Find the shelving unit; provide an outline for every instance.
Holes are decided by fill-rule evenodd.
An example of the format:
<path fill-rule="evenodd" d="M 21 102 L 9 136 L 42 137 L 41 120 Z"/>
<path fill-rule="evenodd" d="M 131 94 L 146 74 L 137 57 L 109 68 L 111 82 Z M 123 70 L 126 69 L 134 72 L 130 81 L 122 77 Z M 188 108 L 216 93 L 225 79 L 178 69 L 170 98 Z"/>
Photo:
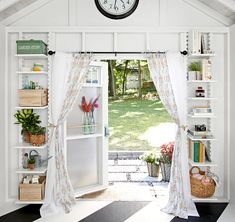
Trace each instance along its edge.
<path fill-rule="evenodd" d="M 27 74 L 31 75 L 29 74 L 36 75 L 40 75 L 45 74 L 43 75 L 48 75 L 48 72 L 44 71 L 16 71 L 17 74 Z"/>
<path fill-rule="evenodd" d="M 206 167 L 216 167 L 217 165 L 217 164 L 213 162 L 205 161 L 205 163 L 200 163 L 192 161 L 194 160 L 189 159 L 189 163 L 191 166 Z"/>
<path fill-rule="evenodd" d="M 189 33 L 188 46 L 189 53 L 188 60 L 188 64 L 189 66 L 192 62 L 196 62 L 201 65 L 201 72 L 204 76 L 201 74 L 201 79 L 196 76 L 197 79 L 193 79 L 191 75 L 189 80 L 187 82 L 187 113 L 188 111 L 187 122 L 188 128 L 191 130 L 195 130 L 195 125 L 199 125 L 206 124 L 206 130 L 211 132 L 212 136 L 206 136 L 206 138 L 202 138 L 201 136 L 194 136 L 188 133 L 187 133 L 189 152 L 189 156 L 195 159 L 189 159 L 189 166 L 191 167 L 196 166 L 200 168 L 205 171 L 210 171 L 213 173 L 217 173 L 218 166 L 222 163 L 217 162 L 219 158 L 215 158 L 217 150 L 215 145 L 217 141 L 216 135 L 214 138 L 215 130 L 217 133 L 217 127 L 214 120 L 217 118 L 216 114 L 216 103 L 218 99 L 215 95 L 216 82 L 217 83 L 213 68 L 213 62 L 216 58 L 217 54 L 213 52 L 212 45 L 212 34 L 210 33 L 202 32 L 199 36 L 205 35 L 206 41 L 204 44 L 211 53 L 202 54 L 203 49 L 201 48 L 202 44 L 195 43 L 193 39 L 196 38 L 197 34 L 193 34 L 193 31 Z M 216 202 L 223 197 L 218 197 L 218 193 L 216 189 L 215 195 L 210 198 L 197 198 L 193 197 L 194 202 Z M 199 113 L 193 114 L 193 108 L 197 108 L 200 109 L 200 107 L 208 108 L 212 109 L 212 113 Z M 195 97 L 195 91 L 199 89 L 199 88 L 203 88 L 205 91 L 205 97 Z M 196 158 L 200 162 L 194 162 Z M 209 67 L 205 67 L 207 63 Z M 189 78 L 189 73 L 188 75 L 188 80 Z M 198 53 L 194 52 L 198 51 Z M 212 76 L 208 75 L 211 74 Z"/>
<path fill-rule="evenodd" d="M 210 141 L 217 140 L 212 136 L 208 138 L 202 138 L 197 136 L 193 136 L 189 134 L 187 135 L 190 140 L 195 141 Z"/>
<path fill-rule="evenodd" d="M 14 56 L 17 61 L 17 66 L 14 72 L 17 79 L 16 84 L 12 85 L 15 87 L 14 92 L 18 94 L 18 89 L 23 89 L 24 85 L 23 79 L 28 78 L 28 81 L 38 82 L 40 86 L 44 89 L 48 88 L 49 85 L 48 80 L 50 73 L 48 56 L 43 54 L 15 54 Z M 24 153 L 28 153 L 32 150 L 36 150 L 41 156 L 41 160 L 47 159 L 48 155 L 48 143 L 44 144 L 40 146 L 34 146 L 29 143 L 23 142 L 20 132 L 22 128 L 16 125 L 15 126 L 17 129 L 14 131 L 18 131 L 17 141 L 13 144 L 13 148 L 15 149 L 18 154 L 18 168 L 15 172 L 18 177 L 18 184 L 21 182 L 23 177 L 29 175 L 45 175 L 48 167 L 44 164 L 40 167 L 32 170 L 23 168 L 23 158 Z M 41 125 L 47 127 L 48 123 L 48 105 L 44 106 L 19 106 L 19 99 L 17 94 L 15 96 L 15 105 L 12 110 L 34 109 L 32 110 L 39 115 L 40 115 Z M 38 33 L 19 33 L 17 40 L 38 39 Z M 46 70 L 40 71 L 31 71 L 34 63 L 42 63 Z M 42 204 L 44 200 L 38 201 L 22 201 L 17 199 L 15 202 L 17 204 Z M 40 36 L 44 42 L 49 42 L 49 37 L 48 33 L 41 33 Z M 19 189 L 17 186 L 17 192 Z M 16 43 L 15 46 L 16 49 Z"/>
<path fill-rule="evenodd" d="M 43 110 L 48 109 L 48 106 L 43 106 L 39 107 L 33 106 L 16 106 L 15 108 L 16 110 L 23 109 L 30 109 L 39 110 Z"/>
<path fill-rule="evenodd" d="M 42 150 L 46 148 L 47 148 L 48 144 L 47 143 L 41 146 L 33 146 L 28 143 L 20 143 L 14 146 L 15 149 L 29 149 Z"/>

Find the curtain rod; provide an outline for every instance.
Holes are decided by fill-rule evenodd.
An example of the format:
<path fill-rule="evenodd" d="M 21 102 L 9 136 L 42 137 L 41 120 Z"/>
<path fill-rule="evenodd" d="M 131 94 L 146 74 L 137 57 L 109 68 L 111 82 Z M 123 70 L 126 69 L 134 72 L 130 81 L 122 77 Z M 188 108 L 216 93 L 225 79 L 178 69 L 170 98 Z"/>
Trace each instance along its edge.
<path fill-rule="evenodd" d="M 74 53 L 89 54 L 89 53 L 92 54 L 114 54 L 116 56 L 118 54 L 150 54 L 161 53 L 159 54 L 163 53 L 161 54 L 167 53 L 162 51 L 150 52 L 151 51 L 145 52 L 98 52 L 92 51 L 86 52 L 82 51 L 80 52 L 71 52 Z M 48 54 L 51 55 L 55 54 L 57 52 L 55 51 L 50 50 L 49 52 L 48 50 Z M 181 54 L 183 55 L 187 55 L 188 53 L 185 49 L 184 51 L 180 51 Z"/>

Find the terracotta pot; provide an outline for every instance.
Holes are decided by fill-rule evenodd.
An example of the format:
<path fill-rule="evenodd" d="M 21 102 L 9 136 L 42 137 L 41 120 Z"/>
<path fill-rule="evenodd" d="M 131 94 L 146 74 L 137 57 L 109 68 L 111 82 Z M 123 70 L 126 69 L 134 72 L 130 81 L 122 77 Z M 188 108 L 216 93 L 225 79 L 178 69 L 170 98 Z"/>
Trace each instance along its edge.
<path fill-rule="evenodd" d="M 34 146 L 40 146 L 44 144 L 45 144 L 46 139 L 46 135 L 45 134 L 41 135 L 36 135 L 30 134 L 30 143 Z"/>
<path fill-rule="evenodd" d="M 35 164 L 28 164 L 28 168 L 31 170 L 33 170 L 35 168 Z"/>
<path fill-rule="evenodd" d="M 26 130 L 24 130 L 23 132 L 22 139 L 23 137 L 23 142 L 28 143 L 30 143 L 30 135 L 28 131 Z"/>

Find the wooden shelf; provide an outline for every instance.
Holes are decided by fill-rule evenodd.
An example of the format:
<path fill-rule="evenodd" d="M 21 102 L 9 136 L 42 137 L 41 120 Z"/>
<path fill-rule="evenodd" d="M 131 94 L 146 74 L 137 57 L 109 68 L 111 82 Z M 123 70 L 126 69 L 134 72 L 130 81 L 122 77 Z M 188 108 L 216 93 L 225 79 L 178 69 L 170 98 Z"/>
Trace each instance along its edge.
<path fill-rule="evenodd" d="M 23 58 L 28 59 L 39 59 L 48 58 L 48 56 L 44 54 L 17 54 L 14 56 Z"/>
<path fill-rule="evenodd" d="M 19 200 L 15 201 L 15 204 L 43 204 L 44 201 L 43 200 L 39 201 L 22 201 Z"/>
<path fill-rule="evenodd" d="M 201 57 L 199 58 L 213 57 L 217 55 L 213 53 L 211 54 L 189 54 L 189 57 Z"/>
<path fill-rule="evenodd" d="M 188 114 L 188 117 L 193 118 L 215 118 L 217 117 L 213 114 L 214 115 L 198 115 Z"/>
<path fill-rule="evenodd" d="M 36 168 L 32 170 L 29 169 L 25 169 L 21 168 L 16 170 L 16 173 L 21 174 L 42 174 L 46 173 L 47 167 L 43 167 L 39 168 Z"/>
<path fill-rule="evenodd" d="M 191 166 L 206 167 L 215 167 L 218 165 L 216 163 L 207 161 L 203 163 L 195 162 L 193 160 L 189 159 L 189 163 Z"/>
<path fill-rule="evenodd" d="M 43 110 L 48 108 L 48 106 L 38 107 L 34 106 L 36 107 L 32 106 L 26 107 L 25 107 L 18 106 L 14 108 L 18 110 L 19 109 L 30 109 L 39 110 Z"/>
<path fill-rule="evenodd" d="M 189 97 L 188 100 L 199 101 L 204 101 L 217 100 L 217 98 L 213 97 Z"/>
<path fill-rule="evenodd" d="M 188 134 L 187 133 L 188 138 L 193 141 L 211 141 L 216 140 L 213 136 L 210 138 L 202 138 Z"/>
<path fill-rule="evenodd" d="M 86 135 L 80 134 L 73 134 L 69 135 L 69 133 L 66 138 L 66 140 L 74 140 L 81 139 L 94 138 L 101 137 L 104 135 L 102 134 L 90 134 Z"/>
<path fill-rule="evenodd" d="M 37 74 L 42 75 L 48 75 L 48 72 L 44 71 L 16 71 L 17 74 L 24 74 L 37 75 Z"/>
<path fill-rule="evenodd" d="M 187 83 L 216 83 L 216 81 L 214 80 L 188 80 Z"/>
<path fill-rule="evenodd" d="M 36 150 L 41 149 L 45 149 L 47 146 L 47 144 L 45 144 L 41 146 L 32 146 L 31 144 L 27 143 L 20 143 L 16 145 L 15 144 L 14 148 L 19 149 L 35 149 Z"/>

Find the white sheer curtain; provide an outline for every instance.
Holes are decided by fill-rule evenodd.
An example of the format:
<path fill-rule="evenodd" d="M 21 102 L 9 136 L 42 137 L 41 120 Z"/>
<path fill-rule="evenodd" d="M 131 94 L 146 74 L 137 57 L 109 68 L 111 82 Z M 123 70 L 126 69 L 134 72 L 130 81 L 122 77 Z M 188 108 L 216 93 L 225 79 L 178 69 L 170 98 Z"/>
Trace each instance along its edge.
<path fill-rule="evenodd" d="M 59 212 L 61 210 L 67 213 L 71 212 L 71 208 L 75 203 L 74 194 L 68 173 L 65 161 L 64 145 L 64 122 L 69 112 L 73 107 L 82 85 L 82 81 L 91 61 L 91 56 L 83 54 L 75 55 L 57 52 L 53 60 L 52 75 L 50 85 L 50 99 L 49 103 L 50 107 L 50 120 L 51 134 L 49 148 L 49 156 L 52 156 L 48 163 L 45 198 L 44 203 L 40 210 L 41 216 L 46 217 Z"/>
<path fill-rule="evenodd" d="M 186 146 L 186 137 L 185 133 L 186 127 L 186 115 L 187 117 L 186 104 L 186 58 L 179 53 L 168 53 L 166 54 L 155 54 L 148 58 L 148 65 L 152 78 L 161 100 L 168 112 L 174 120 L 178 127 L 176 135 L 174 151 L 172 160 L 171 175 L 169 191 L 169 199 L 166 207 L 162 209 L 164 212 L 172 214 L 179 217 L 187 219 L 190 216 L 198 216 L 196 208 L 191 198 L 189 175 L 188 158 L 188 150 Z"/>

